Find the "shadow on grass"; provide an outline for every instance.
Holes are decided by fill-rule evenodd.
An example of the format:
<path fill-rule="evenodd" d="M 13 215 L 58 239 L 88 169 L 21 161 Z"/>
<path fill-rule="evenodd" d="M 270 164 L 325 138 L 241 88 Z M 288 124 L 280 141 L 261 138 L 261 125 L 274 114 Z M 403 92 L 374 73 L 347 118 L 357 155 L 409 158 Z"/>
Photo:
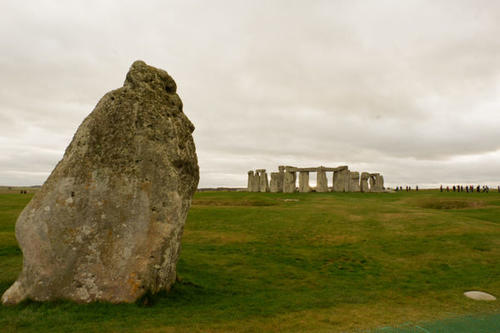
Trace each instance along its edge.
<path fill-rule="evenodd" d="M 215 305 L 223 295 L 218 295 L 215 291 L 204 288 L 188 281 L 178 281 L 169 292 L 162 292 L 155 294 L 146 294 L 134 303 L 123 303 L 117 304 L 102 302 L 95 302 L 87 304 L 80 304 L 72 301 L 64 300 L 45 302 L 26 300 L 16 305 L 0 306 L 0 332 L 5 332 L 1 328 L 15 332 L 19 331 L 40 332 L 87 332 L 118 331 L 135 329 L 144 325 L 188 325 L 195 319 L 200 322 L 209 322 L 214 311 L 206 311 L 211 305 Z M 1 288 L 2 292 L 11 284 L 2 282 Z M 224 311 L 219 311 L 216 317 L 220 319 L 224 318 Z"/>
<path fill-rule="evenodd" d="M 14 245 L 10 245 L 12 246 L 8 246 L 0 247 L 0 257 L 15 256 L 22 255 L 21 249 L 18 246 Z"/>
<path fill-rule="evenodd" d="M 426 333 L 434 332 L 451 333 L 495 333 L 500 332 L 500 314 L 486 314 L 474 316 L 466 316 L 424 323 L 407 323 L 393 327 L 384 327 L 373 330 L 362 332 L 371 333 Z"/>

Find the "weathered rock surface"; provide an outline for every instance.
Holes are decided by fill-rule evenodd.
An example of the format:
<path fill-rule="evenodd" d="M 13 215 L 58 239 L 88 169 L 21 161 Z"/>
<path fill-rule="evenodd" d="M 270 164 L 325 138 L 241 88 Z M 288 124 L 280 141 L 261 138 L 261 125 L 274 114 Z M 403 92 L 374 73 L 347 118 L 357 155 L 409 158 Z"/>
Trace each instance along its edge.
<path fill-rule="evenodd" d="M 299 172 L 299 192 L 311 192 L 312 190 L 310 186 L 309 185 L 309 172 L 304 171 L 300 171 L 302 172 Z"/>
<path fill-rule="evenodd" d="M 349 192 L 350 190 L 350 170 L 346 169 L 343 172 L 344 178 L 343 176 L 344 184 L 344 192 Z"/>
<path fill-rule="evenodd" d="M 259 192 L 260 190 L 260 183 L 261 181 L 260 170 L 256 170 L 254 174 L 254 171 L 250 170 L 249 172 L 248 170 L 248 181 L 247 190 L 250 192 Z"/>
<path fill-rule="evenodd" d="M 260 186 L 260 176 L 258 171 L 256 171 L 254 175 L 253 182 L 252 192 L 259 192 Z"/>
<path fill-rule="evenodd" d="M 270 192 L 275 193 L 276 193 L 280 192 L 280 186 L 281 176 L 279 172 L 271 172 L 270 188 Z M 281 187 L 282 189 L 282 184 Z"/>
<path fill-rule="evenodd" d="M 350 172 L 349 177 L 349 182 L 350 180 L 349 187 L 349 191 L 352 192 L 360 192 L 360 177 L 359 172 Z"/>
<path fill-rule="evenodd" d="M 369 178 L 370 192 L 377 192 L 376 181 L 375 175 L 371 174 Z"/>
<path fill-rule="evenodd" d="M 370 191 L 373 192 L 382 192 L 383 190 L 383 181 L 384 183 L 383 177 L 378 173 L 372 173 L 374 174 L 370 174 Z"/>
<path fill-rule="evenodd" d="M 346 168 L 343 169 L 338 171 L 334 171 L 333 184 L 333 191 L 338 192 L 348 192 L 349 190 L 349 183 L 350 179 L 349 177 L 350 171 Z"/>
<path fill-rule="evenodd" d="M 296 191 L 296 172 L 292 171 L 285 170 L 284 175 L 283 192 L 286 193 L 292 193 Z"/>
<path fill-rule="evenodd" d="M 28 299 L 39 301 L 66 299 L 82 302 L 102 301 L 113 302 L 133 302 L 148 291 L 153 293 L 170 288 L 176 277 L 176 269 L 184 223 L 200 176 L 192 134 L 194 127 L 182 110 L 182 103 L 176 92 L 176 83 L 165 71 L 151 67 L 138 60 L 130 68 L 123 87 L 106 94 L 80 126 L 63 157 L 40 190 L 22 212 L 16 223 L 16 236 L 23 253 L 23 269 L 17 280 L 2 296 L 2 303 L 12 304 Z"/>
<path fill-rule="evenodd" d="M 259 173 L 259 192 L 269 192 L 269 186 L 268 177 L 265 169 L 260 169 L 256 171 Z"/>
<path fill-rule="evenodd" d="M 368 185 L 368 179 L 370 178 L 370 174 L 366 172 L 362 172 L 361 174 L 360 181 L 360 191 L 363 192 L 370 192 L 370 189 Z"/>
<path fill-rule="evenodd" d="M 283 192 L 284 183 L 285 173 L 285 166 L 280 166 L 278 167 L 279 171 L 279 176 L 277 185 L 278 189 L 278 192 Z"/>
<path fill-rule="evenodd" d="M 250 170 L 249 172 L 248 170 L 248 174 L 247 191 L 250 192 L 254 192 L 254 186 L 255 188 L 254 181 L 254 171 Z"/>
<path fill-rule="evenodd" d="M 326 174 L 326 173 L 321 166 L 317 170 L 317 181 L 316 192 L 328 192 L 328 182 Z"/>
<path fill-rule="evenodd" d="M 270 187 L 270 192 L 276 193 L 283 192 L 284 174 L 284 166 L 279 166 L 279 172 L 272 172 L 271 174 Z"/>

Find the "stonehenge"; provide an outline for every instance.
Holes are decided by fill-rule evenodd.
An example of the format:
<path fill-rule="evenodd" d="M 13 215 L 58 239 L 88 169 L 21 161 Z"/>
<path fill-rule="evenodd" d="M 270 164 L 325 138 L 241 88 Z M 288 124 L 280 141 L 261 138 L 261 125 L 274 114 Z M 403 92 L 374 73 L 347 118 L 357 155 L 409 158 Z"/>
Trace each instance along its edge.
<path fill-rule="evenodd" d="M 271 192 L 273 193 L 316 192 L 382 192 L 385 190 L 384 185 L 384 177 L 379 173 L 374 173 L 351 171 L 345 165 L 333 168 L 321 166 L 301 168 L 290 166 L 278 166 L 278 172 L 270 172 L 270 183 L 265 169 L 248 170 L 248 181 L 247 190 L 250 192 Z M 316 187 L 311 187 L 309 181 L 311 172 L 316 172 Z M 328 174 L 333 174 L 332 181 L 332 187 L 328 187 Z"/>

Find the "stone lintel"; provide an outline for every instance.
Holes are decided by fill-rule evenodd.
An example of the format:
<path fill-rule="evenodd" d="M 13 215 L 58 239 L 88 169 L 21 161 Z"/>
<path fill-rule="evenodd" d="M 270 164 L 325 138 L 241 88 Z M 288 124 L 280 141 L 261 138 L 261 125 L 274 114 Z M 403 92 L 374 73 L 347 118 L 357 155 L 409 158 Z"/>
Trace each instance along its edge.
<path fill-rule="evenodd" d="M 346 170 L 348 169 L 348 166 L 338 166 L 340 167 L 332 168 L 328 168 L 330 169 L 326 171 L 332 171 L 336 172 Z"/>
<path fill-rule="evenodd" d="M 320 171 L 331 172 L 341 171 L 349 168 L 347 167 L 349 166 L 344 166 L 334 167 L 336 168 L 320 166 L 318 167 L 308 167 L 302 168 L 288 167 L 286 168 L 291 168 L 295 169 L 292 171 L 301 172 L 301 171 L 308 172 L 316 172 Z"/>
<path fill-rule="evenodd" d="M 317 170 L 317 168 L 297 168 L 297 171 L 302 172 L 316 172 Z"/>

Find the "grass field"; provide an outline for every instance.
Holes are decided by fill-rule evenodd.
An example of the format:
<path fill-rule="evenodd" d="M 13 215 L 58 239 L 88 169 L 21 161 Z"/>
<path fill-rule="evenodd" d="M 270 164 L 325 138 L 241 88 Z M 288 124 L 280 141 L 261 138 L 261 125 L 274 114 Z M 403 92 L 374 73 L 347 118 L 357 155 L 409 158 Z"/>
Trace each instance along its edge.
<path fill-rule="evenodd" d="M 178 265 L 179 281 L 169 294 L 150 298 L 147 303 L 113 305 L 109 304 L 80 305 L 68 302 L 59 302 L 42 304 L 29 302 L 13 307 L 0 306 L 0 332 L 28 331 L 33 332 L 124 332 L 260 332 L 265 331 L 302 332 L 349 332 L 468 316 L 486 316 L 493 322 L 500 321 L 500 301 L 480 302 L 464 298 L 463 291 L 482 290 L 500 297 L 500 193 L 441 193 L 433 190 L 406 193 L 304 193 L 286 194 L 231 192 L 206 192 L 196 194 L 186 223 L 181 258 Z M 32 195 L 0 194 L 0 294 L 16 279 L 22 265 L 22 256 L 14 236 L 15 219 Z"/>

